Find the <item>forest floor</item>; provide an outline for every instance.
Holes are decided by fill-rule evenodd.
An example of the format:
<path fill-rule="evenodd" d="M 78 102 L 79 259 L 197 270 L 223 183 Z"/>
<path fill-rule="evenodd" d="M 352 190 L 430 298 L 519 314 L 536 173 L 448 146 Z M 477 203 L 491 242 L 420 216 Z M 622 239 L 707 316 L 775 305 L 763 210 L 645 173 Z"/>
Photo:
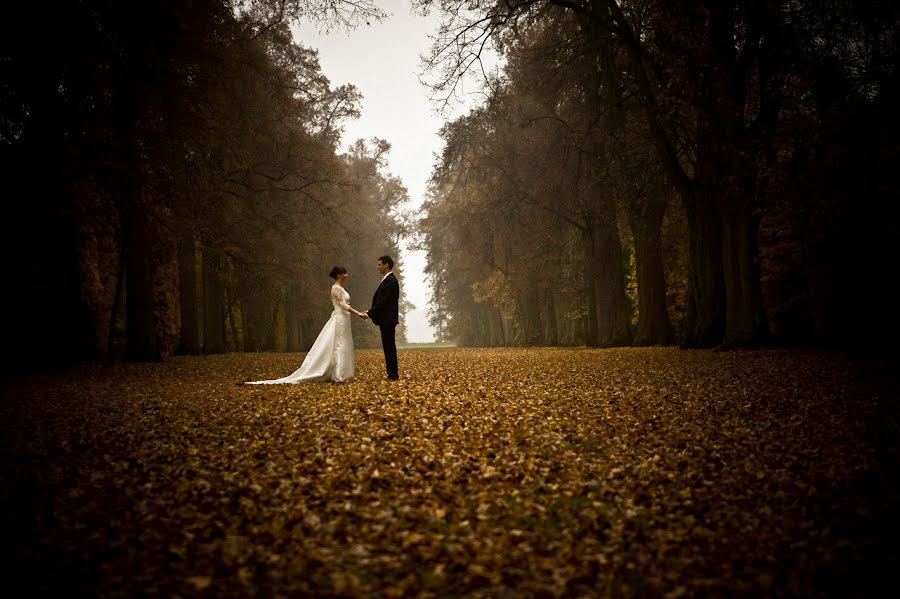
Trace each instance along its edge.
<path fill-rule="evenodd" d="M 406 596 L 867 596 L 886 583 L 897 589 L 899 497 L 896 374 L 891 363 L 854 361 L 839 353 L 777 350 L 722 352 L 670 349 L 545 349 L 401 351 L 401 381 L 384 381 L 381 352 L 358 352 L 358 379 L 340 385 L 243 386 L 241 381 L 283 376 L 296 368 L 303 354 L 241 354 L 174 358 L 159 364 L 81 367 L 49 374 L 17 376 L 2 383 L 2 524 L 3 596 L 16 596 Z"/>

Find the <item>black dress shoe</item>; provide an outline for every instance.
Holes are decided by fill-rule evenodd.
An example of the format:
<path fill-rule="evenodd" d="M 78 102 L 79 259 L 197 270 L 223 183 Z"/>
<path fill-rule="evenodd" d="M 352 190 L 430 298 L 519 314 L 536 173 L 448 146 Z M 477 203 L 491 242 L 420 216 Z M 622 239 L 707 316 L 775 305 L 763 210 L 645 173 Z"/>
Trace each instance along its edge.
<path fill-rule="evenodd" d="M 390 380 L 399 380 L 399 376 L 388 376 L 387 379 Z"/>

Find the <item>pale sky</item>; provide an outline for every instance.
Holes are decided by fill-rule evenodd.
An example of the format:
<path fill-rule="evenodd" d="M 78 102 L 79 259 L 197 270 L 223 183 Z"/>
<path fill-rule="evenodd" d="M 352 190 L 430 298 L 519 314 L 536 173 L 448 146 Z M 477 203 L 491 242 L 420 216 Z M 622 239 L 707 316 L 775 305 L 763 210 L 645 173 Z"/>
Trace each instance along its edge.
<path fill-rule="evenodd" d="M 377 137 L 387 140 L 392 146 L 388 161 L 390 171 L 402 180 L 409 193 L 410 203 L 406 208 L 418 208 L 425 199 L 426 186 L 435 158 L 443 145 L 437 133 L 445 121 L 459 115 L 466 107 L 458 106 L 450 114 L 437 114 L 435 104 L 429 99 L 428 90 L 419 82 L 420 56 L 430 49 L 429 34 L 437 30 L 439 20 L 438 16 L 420 17 L 411 13 L 408 0 L 379 0 L 378 5 L 391 15 L 384 21 L 350 31 L 337 31 L 322 35 L 314 26 L 304 25 L 293 28 L 294 39 L 300 44 L 317 49 L 323 73 L 328 77 L 333 87 L 347 83 L 355 85 L 362 94 L 361 118 L 344 124 L 342 152 L 357 139 Z M 431 290 L 424 277 L 425 252 L 410 252 L 404 248 L 402 253 L 404 285 L 401 293 L 417 307 L 405 319 L 408 341 L 413 342 L 433 341 L 434 332 L 427 322 Z M 466 104 L 473 105 L 478 97 L 473 96 Z"/>

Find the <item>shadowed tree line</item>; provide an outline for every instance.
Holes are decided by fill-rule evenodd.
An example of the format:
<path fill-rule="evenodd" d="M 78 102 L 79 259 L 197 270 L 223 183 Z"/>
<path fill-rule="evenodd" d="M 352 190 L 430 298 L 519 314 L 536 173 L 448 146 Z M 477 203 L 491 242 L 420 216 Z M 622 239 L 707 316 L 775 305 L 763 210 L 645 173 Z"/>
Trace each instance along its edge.
<path fill-rule="evenodd" d="M 418 0 L 419 8 L 439 10 L 445 19 L 426 64 L 435 70 L 434 87 L 439 96 L 451 100 L 461 79 L 479 69 L 481 49 L 492 43 L 505 59 L 502 71 L 486 79 L 488 93 L 481 106 L 442 129 L 446 146 L 432 177 L 430 196 L 420 225 L 436 302 L 432 320 L 444 336 L 472 345 L 571 344 L 603 346 L 681 343 L 689 347 L 750 346 L 765 343 L 832 343 L 885 349 L 898 336 L 900 249 L 898 234 L 898 44 L 900 10 L 896 3 L 807 0 L 796 2 L 613 0 L 542 0 L 502 1 Z"/>
<path fill-rule="evenodd" d="M 316 52 L 293 42 L 288 24 L 299 19 L 346 27 L 383 16 L 371 2 L 176 0 L 135 3 L 91 0 L 47 6 L 18 2 L 6 9 L 0 44 L 0 161 L 6 201 L 2 230 L 7 330 L 4 346 L 21 359 L 106 359 L 153 360 L 174 352 L 189 354 L 265 350 L 300 351 L 310 346 L 330 310 L 328 271 L 337 263 L 351 271 L 350 291 L 361 305 L 379 280 L 374 259 L 385 253 L 397 254 L 397 240 L 403 232 L 396 210 L 407 194 L 400 181 L 385 171 L 386 141 L 359 142 L 346 154 L 337 154 L 342 121 L 358 116 L 360 94 L 351 86 L 332 88 L 321 71 Z M 377 346 L 377 329 L 358 322 L 357 344 Z"/>

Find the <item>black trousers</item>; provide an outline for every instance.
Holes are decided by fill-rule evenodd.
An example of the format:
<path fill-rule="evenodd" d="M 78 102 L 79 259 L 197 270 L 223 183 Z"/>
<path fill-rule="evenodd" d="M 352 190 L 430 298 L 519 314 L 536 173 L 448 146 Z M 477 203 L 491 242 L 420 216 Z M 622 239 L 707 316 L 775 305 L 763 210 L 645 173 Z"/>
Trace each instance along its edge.
<path fill-rule="evenodd" d="M 395 379 L 399 378 L 398 371 L 398 363 L 395 333 L 396 325 L 390 324 L 379 325 L 384 353 L 385 358 L 386 370 L 388 378 Z"/>

